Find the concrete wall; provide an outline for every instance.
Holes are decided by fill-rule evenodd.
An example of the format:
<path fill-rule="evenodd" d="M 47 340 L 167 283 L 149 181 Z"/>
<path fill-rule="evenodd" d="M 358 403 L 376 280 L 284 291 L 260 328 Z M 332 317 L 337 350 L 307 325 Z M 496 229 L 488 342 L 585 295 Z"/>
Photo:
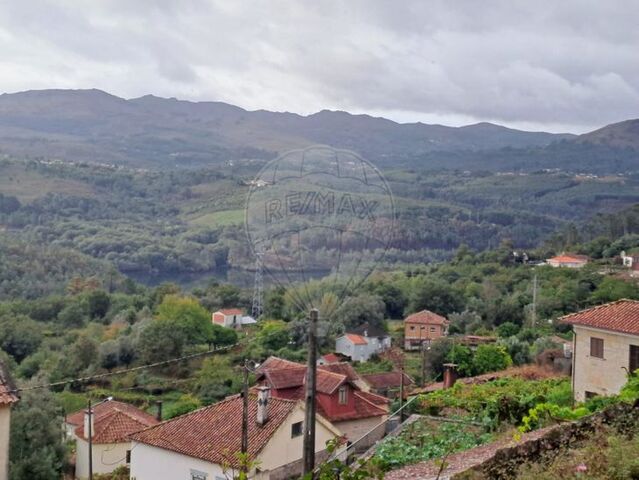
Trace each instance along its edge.
<path fill-rule="evenodd" d="M 379 416 L 377 417 L 371 417 L 362 419 L 339 422 L 334 422 L 334 424 L 346 437 L 349 441 L 354 442 L 371 430 L 374 430 L 370 433 L 354 447 L 353 451 L 360 452 L 365 450 L 383 437 L 385 433 L 386 424 L 378 425 L 388 417 L 386 416 Z"/>
<path fill-rule="evenodd" d="M 122 465 L 126 465 L 126 452 L 132 448 L 130 442 L 125 443 L 111 444 L 94 444 L 92 447 L 93 469 L 94 474 L 110 473 L 118 467 Z M 76 479 L 84 479 L 88 478 L 88 442 L 82 438 L 76 439 L 76 471 L 75 475 Z"/>
<path fill-rule="evenodd" d="M 10 428 L 10 423 L 11 407 L 6 405 L 0 407 L 0 480 L 8 480 L 8 460 L 9 450 Z"/>
<path fill-rule="evenodd" d="M 575 326 L 575 350 L 573 354 L 573 386 L 576 401 L 584 401 L 586 392 L 592 392 L 599 395 L 608 395 L 617 394 L 627 381 L 627 373 L 625 369 L 629 368 L 629 345 L 639 345 L 639 336 L 629 335 L 579 326 Z M 604 359 L 590 356 L 590 337 L 602 338 L 604 342 Z"/>
<path fill-rule="evenodd" d="M 227 477 L 221 466 L 163 449 L 140 443 L 133 442 L 131 456 L 131 465 L 130 478 L 137 480 L 191 480 L 191 472 L 195 471 L 207 474 L 206 480 L 226 480 Z M 234 477 L 230 474 L 229 478 Z"/>

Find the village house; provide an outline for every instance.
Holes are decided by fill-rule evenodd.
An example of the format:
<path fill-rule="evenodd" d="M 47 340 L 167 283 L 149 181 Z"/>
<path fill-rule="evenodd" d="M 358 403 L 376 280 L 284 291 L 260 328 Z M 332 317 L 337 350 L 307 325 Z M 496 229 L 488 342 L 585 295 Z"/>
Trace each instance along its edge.
<path fill-rule="evenodd" d="M 341 355 L 337 355 L 336 353 L 330 353 L 320 356 L 320 357 L 317 362 L 318 365 L 324 365 L 342 362 L 343 360 Z"/>
<path fill-rule="evenodd" d="M 432 341 L 442 337 L 448 335 L 449 320 L 442 316 L 427 310 L 422 310 L 405 318 L 404 323 L 404 350 L 416 350 L 422 348 L 422 344 L 430 344 Z"/>
<path fill-rule="evenodd" d="M 195 480 L 223 480 L 236 477 L 241 466 L 237 455 L 241 450 L 243 398 L 238 395 L 167 421 L 132 435 L 131 477 L 140 480 L 174 479 Z M 271 396 L 268 388 L 257 388 L 257 395 L 249 394 L 248 453 L 251 466 L 248 477 L 259 480 L 276 480 L 300 476 L 302 470 L 302 455 L 304 406 L 301 401 L 283 399 Z M 316 436 L 315 443 L 316 461 L 321 461 L 327 457 L 326 442 L 342 436 L 341 432 L 318 414 L 316 422 Z"/>
<path fill-rule="evenodd" d="M 0 480 L 8 480 L 9 453 L 10 437 L 11 409 L 14 404 L 19 401 L 18 395 L 14 392 L 15 386 L 6 366 L 0 360 Z"/>
<path fill-rule="evenodd" d="M 639 276 L 639 254 L 635 253 L 630 253 L 628 254 L 623 250 L 620 255 L 621 260 L 623 266 L 630 270 L 630 276 L 635 277 Z"/>
<path fill-rule="evenodd" d="M 385 428 L 381 423 L 386 420 L 389 408 L 389 401 L 385 398 L 367 391 L 364 383 L 350 365 L 341 363 L 319 366 L 317 372 L 317 411 L 337 428 L 351 442 L 365 435 L 367 436 L 358 443 L 356 450 L 368 447 L 384 436 Z M 257 371 L 257 381 L 261 385 L 270 387 L 272 397 L 301 400 L 305 398 L 306 378 L 306 366 L 271 356 Z"/>
<path fill-rule="evenodd" d="M 257 322 L 252 318 L 244 315 L 244 312 L 240 309 L 233 308 L 229 309 L 222 309 L 217 311 L 212 314 L 212 323 L 225 327 L 239 329 L 244 325 L 254 324 Z"/>
<path fill-rule="evenodd" d="M 93 474 L 108 474 L 120 466 L 129 464 L 131 448 L 131 442 L 128 437 L 132 434 L 160 422 L 157 418 L 131 405 L 119 401 L 109 400 L 98 404 L 92 408 L 91 422 L 92 452 Z M 89 422 L 88 410 L 81 410 L 67 417 L 65 421 L 66 432 L 76 441 L 76 464 L 75 479 L 85 479 L 89 477 L 89 444 L 88 440 Z"/>
<path fill-rule="evenodd" d="M 335 352 L 351 359 L 351 361 L 357 361 L 362 362 L 367 361 L 374 355 L 378 355 L 391 347 L 391 338 L 389 334 L 382 329 L 365 323 L 354 329 L 352 329 L 336 339 Z"/>
<path fill-rule="evenodd" d="M 547 264 L 554 267 L 577 268 L 581 268 L 589 263 L 589 257 L 585 255 L 581 255 L 568 253 L 562 253 L 562 254 L 551 258 L 546 260 Z"/>
<path fill-rule="evenodd" d="M 399 398 L 400 391 L 402 387 L 402 383 L 405 392 L 411 389 L 414 384 L 414 380 L 407 374 L 396 371 L 387 372 L 370 374 L 363 374 L 362 378 L 368 385 L 371 392 L 392 399 Z"/>
<path fill-rule="evenodd" d="M 561 318 L 562 322 L 572 325 L 574 332 L 572 354 L 573 392 L 576 401 L 582 401 L 597 395 L 610 395 L 617 394 L 625 384 L 629 373 L 639 369 L 639 301 L 629 300 L 621 300 L 584 310 Z"/>

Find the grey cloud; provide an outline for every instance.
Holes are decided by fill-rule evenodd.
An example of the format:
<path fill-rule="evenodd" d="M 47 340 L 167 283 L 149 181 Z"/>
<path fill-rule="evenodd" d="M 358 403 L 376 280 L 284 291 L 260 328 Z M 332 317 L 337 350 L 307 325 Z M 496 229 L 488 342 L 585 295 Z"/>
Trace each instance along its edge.
<path fill-rule="evenodd" d="M 533 2 L 527 1 L 420 1 L 390 2 L 383 0 L 300 2 L 293 0 L 258 2 L 227 0 L 153 0 L 86 2 L 71 0 L 0 1 L 0 92 L 49 87 L 80 88 L 98 87 L 128 98 L 148 93 L 199 100 L 222 100 L 252 109 L 262 108 L 309 113 L 326 107 L 385 115 L 398 119 L 492 121 L 512 125 L 581 131 L 639 115 L 639 2 L 578 0 Z"/>

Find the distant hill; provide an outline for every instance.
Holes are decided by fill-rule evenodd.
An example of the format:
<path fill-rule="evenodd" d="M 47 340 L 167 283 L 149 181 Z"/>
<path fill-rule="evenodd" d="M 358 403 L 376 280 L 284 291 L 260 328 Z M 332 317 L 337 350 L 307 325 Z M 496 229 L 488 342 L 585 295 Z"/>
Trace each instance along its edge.
<path fill-rule="evenodd" d="M 629 120 L 609 125 L 589 133 L 580 136 L 575 140 L 580 143 L 593 144 L 603 146 L 619 148 L 627 148 L 639 150 L 639 118 Z"/>
<path fill-rule="evenodd" d="M 98 90 L 43 90 L 0 95 L 0 153 L 15 155 L 122 164 L 144 167 L 173 167 L 205 165 L 243 158 L 270 158 L 285 150 L 320 143 L 354 150 L 372 160 L 386 164 L 408 164 L 432 152 L 471 152 L 513 148 L 518 149 L 546 146 L 558 140 L 571 139 L 572 135 L 521 131 L 486 123 L 471 125 L 459 128 L 418 123 L 401 124 L 382 118 L 325 110 L 309 116 L 265 111 L 250 111 L 220 102 L 192 102 L 161 98 L 149 95 L 136 99 L 126 100 Z"/>

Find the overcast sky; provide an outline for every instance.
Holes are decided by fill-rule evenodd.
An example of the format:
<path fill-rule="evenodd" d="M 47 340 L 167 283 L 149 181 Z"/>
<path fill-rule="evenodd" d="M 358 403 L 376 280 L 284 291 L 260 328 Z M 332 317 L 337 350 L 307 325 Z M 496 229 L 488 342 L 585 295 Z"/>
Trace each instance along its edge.
<path fill-rule="evenodd" d="M 98 88 L 126 98 L 148 94 L 192 100 L 220 100 L 247 108 L 310 113 L 327 108 L 384 116 L 399 121 L 418 121 L 456 125 L 488 121 L 521 128 L 581 132 L 624 119 L 639 117 L 639 1 L 584 0 L 506 1 L 281 0 L 276 1 L 200 0 L 0 0 L 0 92 L 50 88 Z"/>

